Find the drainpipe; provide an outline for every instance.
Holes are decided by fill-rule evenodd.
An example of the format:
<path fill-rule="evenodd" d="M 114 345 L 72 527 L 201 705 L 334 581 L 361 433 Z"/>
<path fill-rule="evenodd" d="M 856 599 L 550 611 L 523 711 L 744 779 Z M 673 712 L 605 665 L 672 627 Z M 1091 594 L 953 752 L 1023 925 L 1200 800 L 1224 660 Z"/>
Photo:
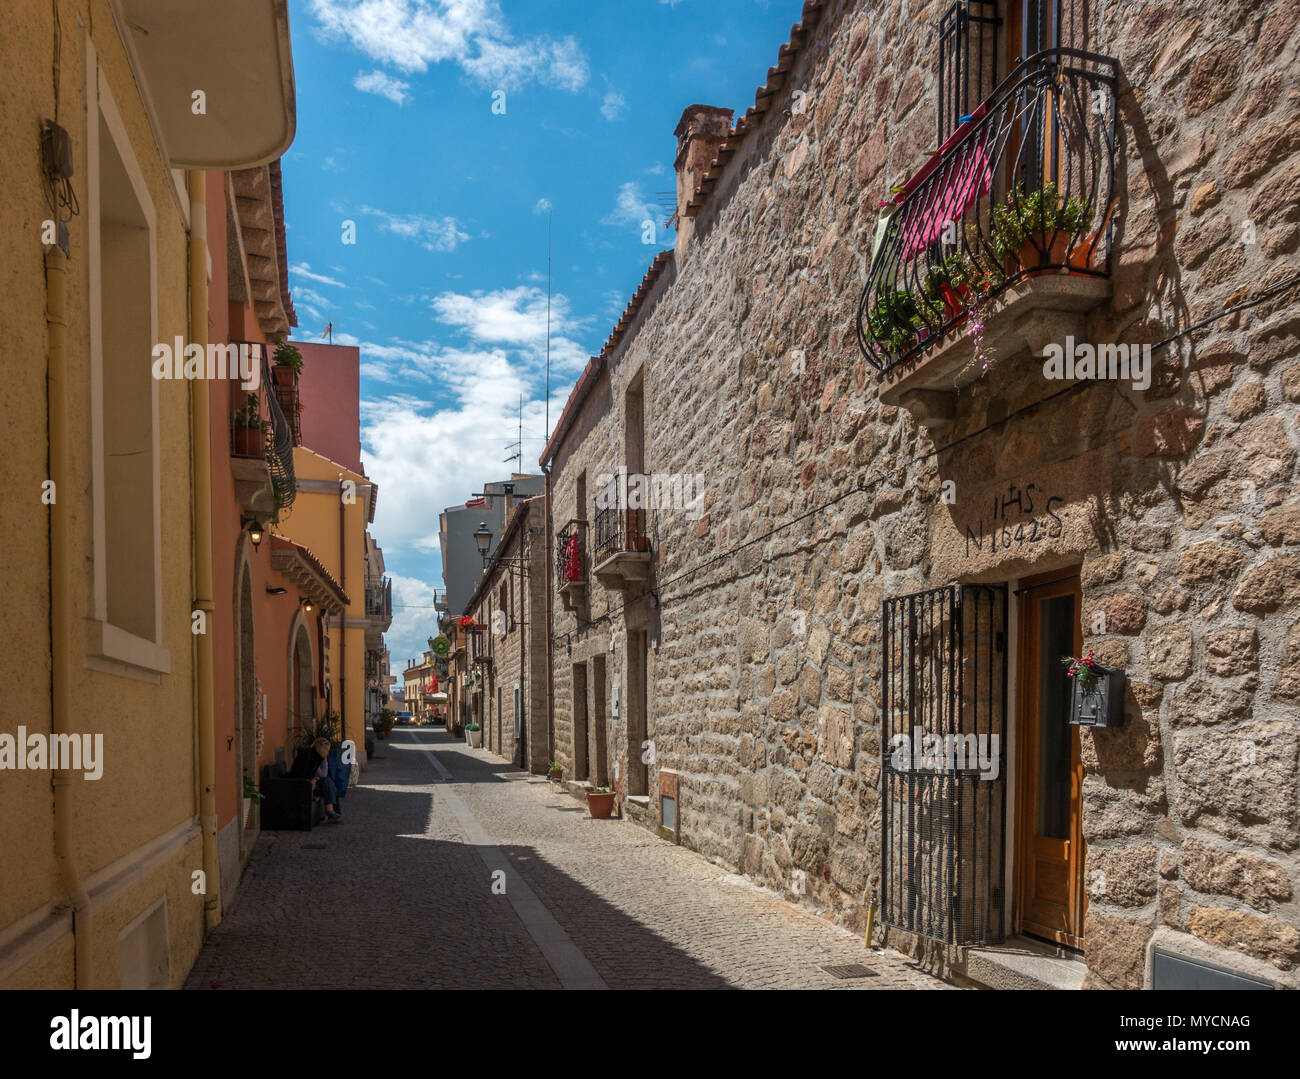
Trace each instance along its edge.
<path fill-rule="evenodd" d="M 204 899 L 205 933 L 214 930 L 222 921 L 215 785 L 215 749 L 212 627 L 214 623 L 212 537 L 211 447 L 209 386 L 205 379 L 190 379 L 189 383 L 191 452 L 194 610 L 203 611 L 209 632 L 191 635 L 197 699 L 198 782 L 203 867 L 207 890 Z M 208 338 L 208 299 L 205 172 L 192 170 L 187 173 L 190 219 L 189 269 L 189 341 L 206 349 Z"/>
<path fill-rule="evenodd" d="M 552 549 L 553 535 L 553 508 L 552 501 L 551 468 L 548 463 L 543 465 L 545 480 L 545 510 L 544 525 L 546 537 L 545 542 L 545 620 L 547 641 L 545 671 L 547 694 L 548 762 L 555 759 L 553 656 L 553 583 L 552 579 L 553 565 Z"/>
<path fill-rule="evenodd" d="M 343 608 L 340 619 L 339 673 L 340 741 L 346 740 L 347 736 L 346 655 L 347 607 Z M 339 559 L 340 589 L 347 594 L 346 567 L 345 520 L 346 506 L 343 496 L 345 488 L 342 473 L 339 477 Z M 364 585 L 363 587 L 363 607 L 364 605 Z"/>
<path fill-rule="evenodd" d="M 73 612 L 73 582 L 80 579 L 65 505 L 54 501 L 49 510 L 49 534 L 51 685 L 51 734 L 72 734 Z M 66 353 L 66 257 L 56 245 L 46 252 L 47 404 L 48 467 L 57 494 L 71 498 L 75 489 L 65 387 L 70 384 Z M 61 879 L 73 909 L 74 984 L 77 989 L 93 988 L 91 899 L 77 871 L 74 853 L 73 773 L 64 770 L 52 772 L 51 779 L 54 807 L 54 848 Z"/>

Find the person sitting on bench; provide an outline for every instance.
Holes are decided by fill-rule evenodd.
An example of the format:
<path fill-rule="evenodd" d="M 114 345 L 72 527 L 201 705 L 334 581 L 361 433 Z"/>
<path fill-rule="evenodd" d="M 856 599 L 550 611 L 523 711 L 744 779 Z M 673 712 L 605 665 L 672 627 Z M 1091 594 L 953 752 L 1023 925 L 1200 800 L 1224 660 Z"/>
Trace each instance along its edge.
<path fill-rule="evenodd" d="M 338 795 L 329 773 L 329 764 L 330 742 L 324 738 L 318 738 L 311 745 L 299 750 L 289 774 L 291 778 L 312 780 L 315 788 L 319 790 L 324 800 L 326 812 L 325 823 L 341 823 L 341 815 L 338 811 Z"/>

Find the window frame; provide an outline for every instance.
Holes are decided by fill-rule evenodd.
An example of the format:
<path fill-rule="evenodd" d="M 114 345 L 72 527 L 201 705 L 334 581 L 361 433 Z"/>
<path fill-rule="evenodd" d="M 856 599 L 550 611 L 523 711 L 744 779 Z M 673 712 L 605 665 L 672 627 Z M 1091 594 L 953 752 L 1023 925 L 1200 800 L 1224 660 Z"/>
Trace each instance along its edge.
<path fill-rule="evenodd" d="M 158 231 L 156 210 L 143 171 L 88 32 L 86 36 L 86 116 L 88 271 L 88 315 L 92 496 L 92 603 L 86 627 L 87 664 L 99 670 L 155 681 L 171 671 L 170 650 L 163 645 L 160 424 L 158 380 L 150 377 L 150 408 L 152 471 L 152 545 L 154 588 L 154 629 L 152 641 L 110 622 L 108 606 L 108 550 L 105 508 L 108 495 L 105 473 L 104 357 L 102 215 L 100 160 L 100 129 L 101 119 L 125 172 L 147 227 L 149 258 L 150 342 L 158 341 Z"/>

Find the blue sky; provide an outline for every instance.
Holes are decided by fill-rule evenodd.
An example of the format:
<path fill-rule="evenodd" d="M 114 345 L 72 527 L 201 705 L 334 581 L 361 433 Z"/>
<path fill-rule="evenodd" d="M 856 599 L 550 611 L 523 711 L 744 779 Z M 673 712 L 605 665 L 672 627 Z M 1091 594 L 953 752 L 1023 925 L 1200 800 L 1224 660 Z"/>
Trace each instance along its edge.
<path fill-rule="evenodd" d="M 316 339 L 331 321 L 336 342 L 361 345 L 362 443 L 367 472 L 381 485 L 374 533 L 384 552 L 398 607 L 387 639 L 396 670 L 437 630 L 431 594 L 443 581 L 437 542 L 438 513 L 518 466 L 506 462 L 523 397 L 523 470 L 534 471 L 545 439 L 546 211 L 552 213 L 551 422 L 555 422 L 578 372 L 604 341 L 656 252 L 674 243 L 658 193 L 673 191 L 674 127 L 687 104 L 702 103 L 745 110 L 799 15 L 800 0 L 616 0 L 607 3 L 524 0 L 290 0 L 298 112 L 297 137 L 283 160 L 290 281 L 302 339 Z M 643 243 L 644 220 L 655 222 L 653 243 Z M 347 221 L 355 222 L 355 244 L 343 243 Z"/>

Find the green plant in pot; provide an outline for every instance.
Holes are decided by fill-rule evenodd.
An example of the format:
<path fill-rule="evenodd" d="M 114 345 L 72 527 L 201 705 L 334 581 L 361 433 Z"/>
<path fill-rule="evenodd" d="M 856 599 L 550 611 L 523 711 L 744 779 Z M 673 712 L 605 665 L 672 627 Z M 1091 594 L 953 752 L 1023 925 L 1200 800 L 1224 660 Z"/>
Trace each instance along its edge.
<path fill-rule="evenodd" d="M 917 332 L 923 321 L 915 296 L 908 290 L 887 290 L 878 294 L 876 302 L 868 317 L 868 329 L 872 338 L 892 353 L 899 354 L 909 351 L 916 338 Z"/>
<path fill-rule="evenodd" d="M 265 437 L 270 431 L 270 424 L 261 419 L 258 396 L 253 393 L 247 393 L 244 406 L 233 414 L 234 453 L 241 456 L 261 457 L 264 453 Z"/>
<path fill-rule="evenodd" d="M 1091 211 L 1087 200 L 1062 195 L 1054 182 L 1048 182 L 1026 196 L 1020 184 L 1005 201 L 993 207 L 991 215 L 991 241 L 994 252 L 1012 274 L 1016 268 L 1031 269 L 1039 265 L 1057 266 L 1066 264 L 1068 251 L 1082 234 L 1091 219 Z"/>
<path fill-rule="evenodd" d="M 286 341 L 276 341 L 272 355 L 273 361 L 272 377 L 277 385 L 291 385 L 296 377 L 301 373 L 303 366 L 303 357 L 300 350 L 292 344 Z"/>
<path fill-rule="evenodd" d="M 558 762 L 553 760 L 548 763 L 548 775 L 551 779 L 559 781 L 563 775 L 563 766 Z"/>

